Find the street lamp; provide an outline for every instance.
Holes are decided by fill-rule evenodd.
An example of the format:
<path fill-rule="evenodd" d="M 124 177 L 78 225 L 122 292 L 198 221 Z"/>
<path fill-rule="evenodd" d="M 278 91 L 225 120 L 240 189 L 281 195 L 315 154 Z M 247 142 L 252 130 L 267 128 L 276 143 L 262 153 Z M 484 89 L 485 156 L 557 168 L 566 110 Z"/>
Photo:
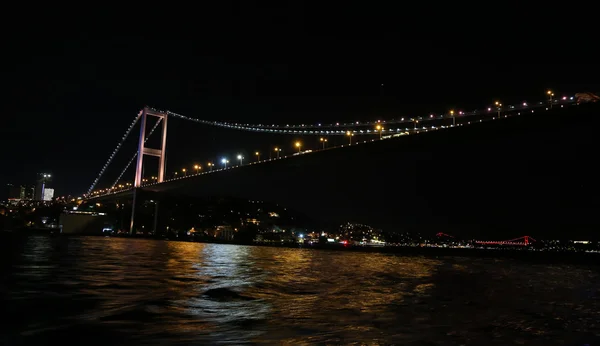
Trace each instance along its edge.
<path fill-rule="evenodd" d="M 377 125 L 376 128 L 378 132 L 379 130 L 380 134 L 380 141 L 382 138 L 382 132 L 384 129 L 381 125 Z"/>
<path fill-rule="evenodd" d="M 257 157 L 257 162 L 260 161 L 260 152 L 256 151 L 258 152 L 255 152 L 255 154 Z"/>
<path fill-rule="evenodd" d="M 550 90 L 548 90 L 547 93 L 549 95 L 549 99 L 550 105 L 552 108 L 552 104 L 554 93 Z"/>
<path fill-rule="evenodd" d="M 497 108 L 498 112 L 498 118 L 500 118 L 500 114 L 502 105 L 499 101 L 496 101 L 495 104 Z"/>
<path fill-rule="evenodd" d="M 417 129 L 417 125 L 419 121 L 415 119 L 414 122 L 414 126 L 413 130 L 416 134 Z"/>
<path fill-rule="evenodd" d="M 187 176 L 187 173 L 185 172 L 187 172 L 185 168 L 183 168 L 182 171 L 184 174 L 184 176 Z"/>
<path fill-rule="evenodd" d="M 295 145 L 298 149 L 298 153 L 300 153 L 301 149 L 301 144 L 299 141 L 295 143 Z"/>
<path fill-rule="evenodd" d="M 211 171 L 212 171 L 214 164 L 210 162 L 207 163 L 207 164 L 210 170 Z"/>
<path fill-rule="evenodd" d="M 227 167 L 227 163 L 229 163 L 229 162 L 226 158 L 222 158 L 221 163 L 222 161 L 222 165 L 223 163 L 226 170 Z"/>
<path fill-rule="evenodd" d="M 322 148 L 325 149 L 325 145 L 328 140 L 326 138 L 322 138 L 321 136 L 320 141 L 321 143 L 322 141 Z"/>
<path fill-rule="evenodd" d="M 240 165 L 243 165 L 243 156 L 241 155 L 239 155 L 238 154 L 237 159 L 240 160 Z"/>
<path fill-rule="evenodd" d="M 280 155 L 281 149 L 277 147 L 274 148 L 276 149 L 274 149 L 277 154 L 277 158 L 278 160 Z"/>
<path fill-rule="evenodd" d="M 352 136 L 354 135 L 351 131 L 347 131 L 346 134 L 348 137 L 349 135 L 349 145 L 352 145 Z"/>
<path fill-rule="evenodd" d="M 194 168 L 196 171 L 196 173 L 197 175 L 200 168 L 200 166 L 196 164 L 195 166 L 194 164 Z"/>
<path fill-rule="evenodd" d="M 450 114 L 453 120 L 453 126 L 455 126 L 455 122 L 454 111 L 452 110 L 450 110 Z"/>

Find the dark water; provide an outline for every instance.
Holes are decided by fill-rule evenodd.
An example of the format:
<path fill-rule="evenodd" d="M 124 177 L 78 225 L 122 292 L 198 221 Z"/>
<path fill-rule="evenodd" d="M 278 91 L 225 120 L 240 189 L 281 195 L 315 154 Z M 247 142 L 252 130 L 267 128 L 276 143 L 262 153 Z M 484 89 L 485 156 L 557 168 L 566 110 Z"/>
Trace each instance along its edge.
<path fill-rule="evenodd" d="M 600 277 L 596 267 L 530 264 L 509 260 L 450 258 L 439 259 L 376 254 L 108 238 L 55 238 L 33 236 L 19 239 L 2 239 L 2 307 L 3 323 L 0 341 L 7 345 L 43 345 L 47 344 L 108 345 L 133 344 L 155 345 L 260 344 L 305 345 L 310 344 L 489 345 L 572 345 L 595 344 L 600 338 Z"/>

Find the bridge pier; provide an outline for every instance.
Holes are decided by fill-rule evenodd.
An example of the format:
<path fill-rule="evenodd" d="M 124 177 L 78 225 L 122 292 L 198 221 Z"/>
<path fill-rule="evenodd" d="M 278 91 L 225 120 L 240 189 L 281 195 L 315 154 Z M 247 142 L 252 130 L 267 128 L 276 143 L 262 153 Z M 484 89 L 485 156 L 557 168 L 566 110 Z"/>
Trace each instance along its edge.
<path fill-rule="evenodd" d="M 150 229 L 156 235 L 159 227 L 160 200 L 158 195 L 150 192 L 139 189 L 135 189 L 133 192 L 132 206 L 130 224 L 129 234 L 133 235 L 135 231 L 136 219 L 138 223 L 141 222 L 140 217 L 144 220 L 143 224 L 147 227 L 142 226 L 142 228 Z M 153 216 L 148 214 L 150 213 L 144 212 L 145 208 L 140 209 L 136 208 L 144 205 L 146 201 L 149 201 L 155 203 Z M 152 225 L 148 225 L 149 218 L 152 217 Z"/>
<path fill-rule="evenodd" d="M 132 210 L 131 214 L 130 225 L 129 234 L 132 235 L 134 231 L 135 218 L 135 214 L 137 198 L 137 188 L 134 188 L 133 191 Z"/>
<path fill-rule="evenodd" d="M 138 190 L 141 187 L 143 179 L 143 159 L 145 155 L 155 156 L 159 158 L 158 183 L 162 183 L 164 179 L 166 160 L 167 121 L 167 113 L 155 110 L 148 107 L 143 108 L 140 120 L 140 133 L 138 146 L 137 161 L 133 193 L 132 211 L 131 215 L 130 230 L 130 234 L 133 234 L 135 223 L 135 215 Z M 161 149 L 153 149 L 145 147 L 146 125 L 148 116 L 152 116 L 158 118 L 158 122 L 162 122 L 162 130 Z M 156 231 L 156 227 L 158 214 L 158 203 L 155 212 L 155 220 L 153 230 Z"/>

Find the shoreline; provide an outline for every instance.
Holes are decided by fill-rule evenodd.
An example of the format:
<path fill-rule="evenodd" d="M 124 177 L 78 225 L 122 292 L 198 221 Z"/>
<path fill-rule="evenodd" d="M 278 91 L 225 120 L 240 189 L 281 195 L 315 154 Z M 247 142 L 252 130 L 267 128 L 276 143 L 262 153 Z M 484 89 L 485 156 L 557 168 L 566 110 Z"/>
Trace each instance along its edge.
<path fill-rule="evenodd" d="M 323 251 L 333 251 L 388 254 L 406 256 L 447 257 L 471 257 L 497 259 L 513 259 L 536 263 L 592 264 L 600 266 L 600 253 L 595 253 L 579 251 L 542 251 L 522 250 L 511 248 L 488 249 L 480 248 L 455 248 L 433 247 L 389 246 L 381 246 L 371 247 L 363 246 L 319 244 L 309 245 L 294 243 L 282 244 L 254 243 L 217 240 L 213 241 L 203 240 L 174 239 L 145 236 L 113 236 L 82 234 L 64 234 L 33 232 L 8 231 L 2 233 L 6 235 L 22 236 L 37 235 L 49 236 L 53 238 L 92 237 L 134 239 L 139 239 L 165 241 L 190 242 L 197 243 L 263 247 L 280 248 L 309 249 Z"/>

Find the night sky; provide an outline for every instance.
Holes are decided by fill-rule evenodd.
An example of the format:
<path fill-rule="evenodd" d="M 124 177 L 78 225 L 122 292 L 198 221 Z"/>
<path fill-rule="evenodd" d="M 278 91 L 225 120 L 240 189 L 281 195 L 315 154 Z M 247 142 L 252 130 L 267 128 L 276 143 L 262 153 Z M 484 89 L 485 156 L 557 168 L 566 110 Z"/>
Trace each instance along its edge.
<path fill-rule="evenodd" d="M 507 103 L 541 99 L 546 88 L 569 94 L 581 91 L 600 91 L 600 68 L 596 41 L 587 40 L 593 24 L 576 9 L 566 9 L 559 14 L 511 10 L 511 14 L 468 11 L 459 16 L 443 11 L 416 13 L 410 8 L 323 7 L 294 2 L 270 6 L 218 2 L 219 5 L 198 5 L 192 10 L 126 13 L 125 9 L 37 9 L 34 13 L 15 10 L 10 20 L 14 22 L 4 43 L 4 109 L 0 131 L 0 185 L 32 183 L 37 172 L 52 172 L 57 195 L 84 193 L 139 110 L 147 105 L 205 119 L 257 123 L 299 123 L 368 120 L 442 112 L 452 108 L 475 109 L 500 99 Z M 183 124 L 175 120 L 170 123 L 169 166 L 173 169 L 238 151 L 266 150 L 271 145 L 287 145 L 295 139 L 259 139 L 233 131 L 224 132 L 194 124 Z M 113 176 L 136 149 L 132 142 L 121 151 Z M 118 18 L 107 13 L 123 13 Z"/>

